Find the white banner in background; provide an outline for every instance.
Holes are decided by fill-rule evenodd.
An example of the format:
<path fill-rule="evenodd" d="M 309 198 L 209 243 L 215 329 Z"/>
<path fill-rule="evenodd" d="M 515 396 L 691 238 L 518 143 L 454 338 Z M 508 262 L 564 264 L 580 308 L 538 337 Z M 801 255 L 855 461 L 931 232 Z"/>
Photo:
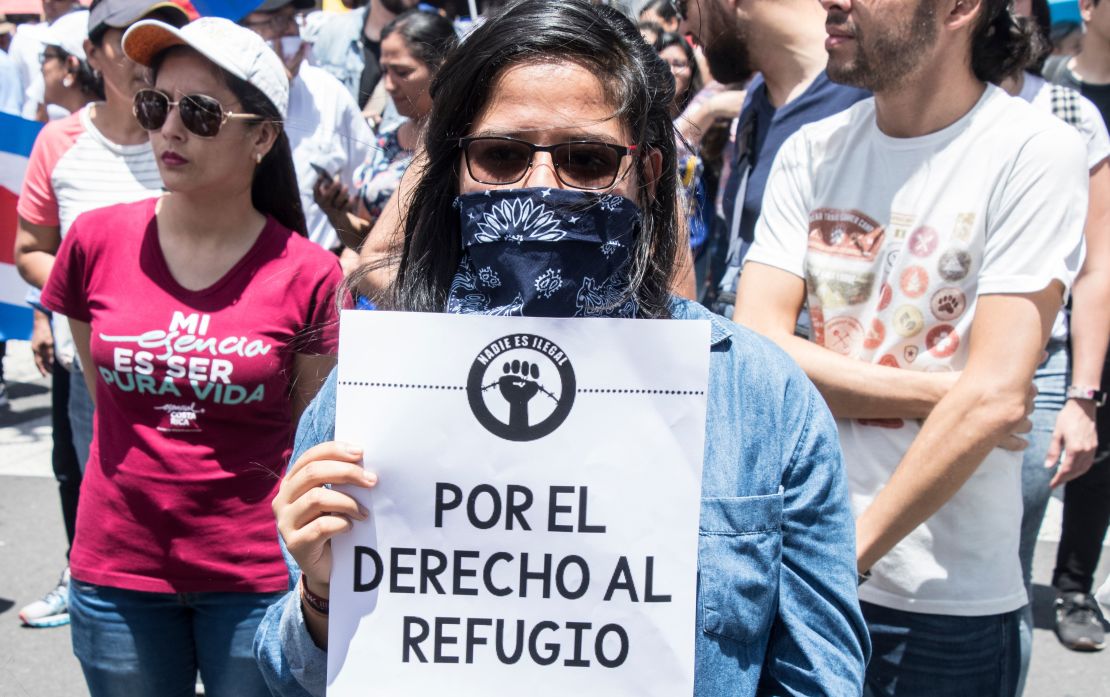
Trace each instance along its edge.
<path fill-rule="evenodd" d="M 692 694 L 699 505 L 709 358 L 710 323 L 697 321 L 515 318 L 348 311 L 342 314 L 336 438 L 364 446 L 366 467 L 379 475 L 374 490 L 353 492 L 372 516 L 333 542 L 328 680 L 330 697 L 426 695 L 564 697 L 673 697 Z"/>

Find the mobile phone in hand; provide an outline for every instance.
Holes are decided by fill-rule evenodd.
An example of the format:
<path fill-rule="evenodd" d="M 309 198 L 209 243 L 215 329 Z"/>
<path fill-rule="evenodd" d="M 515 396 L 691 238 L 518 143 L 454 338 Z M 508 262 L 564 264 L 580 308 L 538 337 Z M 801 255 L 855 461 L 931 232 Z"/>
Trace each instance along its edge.
<path fill-rule="evenodd" d="M 323 167 L 319 165 L 314 163 L 310 163 L 310 165 L 317 173 L 320 177 L 330 182 L 335 182 L 335 176 L 331 174 Z"/>

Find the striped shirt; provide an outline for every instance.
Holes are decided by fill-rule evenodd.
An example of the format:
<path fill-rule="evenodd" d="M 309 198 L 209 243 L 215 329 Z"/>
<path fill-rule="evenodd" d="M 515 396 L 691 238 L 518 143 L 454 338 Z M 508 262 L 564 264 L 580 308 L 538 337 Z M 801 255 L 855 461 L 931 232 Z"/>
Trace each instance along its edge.
<path fill-rule="evenodd" d="M 162 182 L 150 143 L 121 145 L 109 141 L 93 124 L 88 105 L 75 113 L 45 125 L 39 133 L 31 152 L 17 206 L 17 215 L 32 225 L 58 227 L 63 238 L 76 218 L 84 212 L 112 205 L 150 198 L 161 194 Z M 53 319 L 56 358 L 66 368 L 72 370 L 76 360 L 76 352 L 66 319 L 57 313 Z"/>
<path fill-rule="evenodd" d="M 63 237 L 76 217 L 87 211 L 115 204 L 137 201 L 159 195 L 162 189 L 162 182 L 150 144 L 118 145 L 109 140 L 93 125 L 88 106 L 73 114 L 45 125 L 33 146 L 17 208 L 18 214 L 29 223 L 42 226 L 58 226 Z"/>

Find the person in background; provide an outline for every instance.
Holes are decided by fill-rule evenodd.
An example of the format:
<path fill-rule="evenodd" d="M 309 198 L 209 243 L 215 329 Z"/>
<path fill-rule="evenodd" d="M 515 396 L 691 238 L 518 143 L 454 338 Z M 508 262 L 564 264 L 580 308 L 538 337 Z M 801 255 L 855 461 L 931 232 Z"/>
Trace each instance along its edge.
<path fill-rule="evenodd" d="M 52 24 L 42 35 L 44 47 L 42 57 L 43 100 L 46 105 L 59 107 L 70 113 L 78 111 L 88 103 L 105 99 L 103 82 L 89 63 L 85 50 L 85 43 L 88 39 L 89 15 L 88 11 L 78 11 L 67 14 Z"/>
<path fill-rule="evenodd" d="M 707 231 L 707 225 L 703 213 L 705 209 L 706 191 L 704 180 L 705 166 L 700 154 L 700 142 L 687 144 L 679 134 L 678 149 L 679 182 L 682 193 L 680 207 L 687 221 L 691 250 L 696 254 L 705 242 Z M 681 125 L 679 117 L 686 110 L 694 96 L 700 93 L 704 85 L 693 49 L 683 36 L 665 31 L 654 43 L 653 47 L 662 60 L 669 65 L 675 85 L 675 94 L 670 111 L 677 133 L 681 134 Z"/>
<path fill-rule="evenodd" d="M 49 92 L 81 93 L 75 75 L 96 75 L 104 98 L 77 109 L 68 117 L 48 123 L 38 135 L 30 157 L 17 207 L 18 221 L 14 259 L 21 276 L 37 290 L 46 283 L 60 245 L 74 219 L 83 212 L 108 205 L 156 196 L 163 186 L 147 135 L 134 120 L 131 103 L 135 93 L 146 85 L 146 70 L 126 58 L 120 44 L 125 27 L 147 15 L 181 25 L 189 21 L 185 11 L 169 2 L 152 4 L 147 0 L 96 0 L 84 17 L 80 41 L 66 40 L 74 52 L 81 45 L 85 68 L 69 73 L 65 66 L 81 66 L 75 55 L 64 56 L 51 46 L 44 55 L 43 72 L 48 78 Z M 61 493 L 63 513 L 71 546 L 73 542 L 81 471 L 87 462 L 92 435 L 93 409 L 65 317 L 55 315 L 52 330 L 45 314 L 37 314 L 32 344 L 40 371 L 53 371 L 53 399 L 66 399 L 54 409 L 55 443 L 53 462 Z M 30 626 L 54 626 L 68 622 L 65 599 L 69 573 L 66 569 L 56 589 L 21 610 L 21 619 Z M 58 435 L 71 434 L 71 445 L 58 445 Z M 61 83 L 68 77 L 73 84 L 67 88 Z"/>
<path fill-rule="evenodd" d="M 1075 56 L 1080 52 L 1082 47 L 1083 27 L 1081 23 L 1072 21 L 1062 21 L 1051 25 L 1050 37 L 1053 55 L 1068 56 Z"/>
<path fill-rule="evenodd" d="M 373 134 L 357 105 L 342 83 L 326 71 L 304 61 L 310 45 L 300 40 L 298 13 L 314 6 L 313 0 L 269 0 L 239 22 L 260 35 L 283 60 L 289 79 L 289 101 L 284 130 L 290 139 L 309 239 L 338 255 L 344 248 L 327 214 L 314 200 L 314 186 L 323 176 L 338 183 L 353 183 L 356 167 L 365 161 L 372 148 Z"/>
<path fill-rule="evenodd" d="M 1074 374 L 1072 378 L 1076 395 L 1085 396 L 1085 411 L 1098 405 L 1096 420 L 1099 447 L 1093 464 L 1086 474 L 1065 484 L 1063 522 L 1052 583 L 1058 594 L 1055 617 L 1057 638 L 1069 649 L 1086 651 L 1099 650 L 1105 645 L 1105 635 L 1098 606 L 1092 594 L 1095 573 L 1110 523 L 1110 408 L 1102 406 L 1110 389 L 1110 364 L 1104 363 L 1100 384 L 1080 384 Z M 1075 56 L 1053 56 L 1045 63 L 1043 74 L 1047 80 L 1077 90 L 1097 106 L 1105 124 L 1110 124 L 1110 0 L 1080 0 L 1080 13 L 1085 25 L 1081 51 Z"/>
<path fill-rule="evenodd" d="M 427 116 L 431 109 L 430 86 L 440 65 L 457 43 L 453 22 L 439 15 L 418 10 L 408 10 L 382 29 L 382 65 L 384 87 L 405 120 L 393 128 L 381 130 L 366 160 L 355 172 L 355 200 L 352 207 L 348 191 L 336 183 L 322 178 L 317 184 L 317 198 L 325 208 L 335 227 L 343 232 L 344 240 L 350 249 L 357 252 L 370 229 L 376 223 L 389 199 L 393 196 L 418 147 Z"/>
<path fill-rule="evenodd" d="M 1088 182 L 1087 152 L 1075 128 L 992 85 L 1032 63 L 1035 32 L 1012 14 L 1010 0 L 821 0 L 827 15 L 828 76 L 870 90 L 876 95 L 833 117 L 804 127 L 783 144 L 770 174 L 762 211 L 741 280 L 736 317 L 774 340 L 797 360 L 821 391 L 837 419 L 855 509 L 861 604 L 875 651 L 867 673 L 867 694 L 906 697 L 962 694 L 1013 697 L 1020 675 L 1020 615 L 1028 600 L 1018 559 L 1022 507 L 1021 434 L 1029 432 L 1033 376 L 1082 257 Z M 807 301 L 814 331 L 810 341 L 794 335 L 795 321 Z"/>
<path fill-rule="evenodd" d="M 1097 400 L 1075 390 L 1074 385 L 1100 386 L 1110 328 L 1110 305 L 1104 301 L 1110 294 L 1110 160 L 1110 137 L 1096 106 L 1073 89 L 1045 81 L 1039 74 L 1049 53 L 1050 12 L 1047 0 L 1018 0 L 1014 13 L 1031 19 L 1041 35 L 1042 45 L 1029 64 L 1000 83 L 1008 92 L 1065 121 L 1082 135 L 1087 146 L 1090 200 L 1085 237 L 1086 255 L 1072 292 L 1070 313 L 1060 310 L 1044 358 L 1034 377 L 1037 393 L 1031 418 L 1034 427 L 1023 457 L 1023 510 L 1020 555 L 1029 602 L 1022 617 L 1022 674 L 1018 694 L 1023 690 L 1032 650 L 1033 620 L 1032 567 L 1037 538 L 1053 488 L 1080 477 L 1091 468 L 1098 444 L 1096 421 Z M 1085 644 L 1094 650 L 1104 645 L 1103 629 L 1092 601 L 1086 611 L 1076 610 L 1057 624 L 1057 632 L 1064 644 L 1075 647 Z"/>
<path fill-rule="evenodd" d="M 23 97 L 23 92 L 20 79 L 19 68 L 15 61 L 9 56 L 7 44 L 15 30 L 15 26 L 7 21 L 0 14 L 0 112 L 18 116 L 21 112 Z"/>
<path fill-rule="evenodd" d="M 659 25 L 664 32 L 675 33 L 680 31 L 682 24 L 682 19 L 679 15 L 674 0 L 648 0 L 640 10 L 639 21 L 644 22 L 653 22 Z"/>
<path fill-rule="evenodd" d="M 676 119 L 689 104 L 692 98 L 703 88 L 705 80 L 698 70 L 693 49 L 683 36 L 671 32 L 664 32 L 653 45 L 657 53 L 670 67 L 676 86 L 675 96 L 671 109 L 672 119 Z"/>
<path fill-rule="evenodd" d="M 636 25 L 646 44 L 654 46 L 659 38 L 664 32 L 662 28 L 657 22 L 651 21 L 641 21 Z"/>
<path fill-rule="evenodd" d="M 721 0 L 686 0 L 687 26 L 703 46 L 712 73 L 718 81 L 737 87 L 758 73 L 748 86 L 743 108 L 730 130 L 715 204 L 716 224 L 706 250 L 708 268 L 702 288 L 701 303 L 731 320 L 742 260 L 753 239 L 756 221 L 760 215 L 766 182 L 773 162 L 782 142 L 804 125 L 836 114 L 868 96 L 866 91 L 832 82 L 824 71 L 828 58 L 823 48 L 825 15 L 819 4 L 809 0 L 781 0 L 740 5 Z M 729 113 L 739 99 L 735 89 L 708 100 L 700 115 L 689 120 L 699 123 L 699 127 Z"/>
<path fill-rule="evenodd" d="M 24 95 L 22 113 L 24 118 L 42 121 L 64 117 L 66 111 L 57 107 L 45 110 L 41 69 L 41 58 L 44 47 L 41 34 L 53 23 L 70 12 L 82 10 L 75 0 L 42 0 L 42 22 L 22 24 L 18 27 L 10 45 L 9 54 L 19 67 L 21 83 Z"/>
<path fill-rule="evenodd" d="M 72 644 L 92 696 L 192 694 L 198 671 L 211 697 L 262 697 L 268 694 L 249 648 L 259 620 L 287 583 L 281 551 L 273 535 L 269 504 L 290 451 L 297 418 L 335 362 L 337 288 L 342 278 L 336 257 L 307 240 L 289 142 L 281 128 L 289 92 L 285 65 L 258 35 L 226 19 L 202 18 L 180 29 L 152 19 L 135 23 L 122 38 L 127 57 L 150 70 L 153 86 L 134 93 L 135 122 L 148 133 L 165 191 L 154 197 L 80 214 L 62 244 L 42 297 L 45 306 L 67 314 L 97 409 L 97 427 L 85 479 L 71 561 Z M 198 339 L 154 350 L 141 338 L 159 330 Z"/>
<path fill-rule="evenodd" d="M 415 6 L 419 0 L 371 0 L 360 9 L 330 17 L 318 28 L 314 40 L 312 62 L 338 79 L 348 90 L 360 108 L 364 108 L 377 88 L 382 74 L 380 63 L 381 51 L 381 30 L 399 14 Z"/>

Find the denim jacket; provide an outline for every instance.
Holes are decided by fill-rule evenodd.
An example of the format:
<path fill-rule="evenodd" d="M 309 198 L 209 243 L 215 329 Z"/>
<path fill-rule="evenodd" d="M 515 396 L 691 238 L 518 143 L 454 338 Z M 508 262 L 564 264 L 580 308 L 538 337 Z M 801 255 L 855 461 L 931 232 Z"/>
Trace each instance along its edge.
<path fill-rule="evenodd" d="M 792 360 L 766 339 L 711 314 L 697 304 L 677 299 L 672 306 L 674 319 L 709 319 L 712 323 L 709 392 L 699 534 L 696 634 L 695 697 L 740 697 L 768 695 L 859 697 L 870 643 L 857 598 L 854 525 L 835 423 L 818 392 Z M 269 609 L 256 635 L 254 649 L 264 675 L 275 696 L 325 695 L 326 653 L 315 646 L 304 625 L 298 593 L 293 592 Z M 294 459 L 311 446 L 333 439 L 336 381 L 334 372 L 300 422 Z M 292 589 L 300 573 L 287 554 Z"/>

